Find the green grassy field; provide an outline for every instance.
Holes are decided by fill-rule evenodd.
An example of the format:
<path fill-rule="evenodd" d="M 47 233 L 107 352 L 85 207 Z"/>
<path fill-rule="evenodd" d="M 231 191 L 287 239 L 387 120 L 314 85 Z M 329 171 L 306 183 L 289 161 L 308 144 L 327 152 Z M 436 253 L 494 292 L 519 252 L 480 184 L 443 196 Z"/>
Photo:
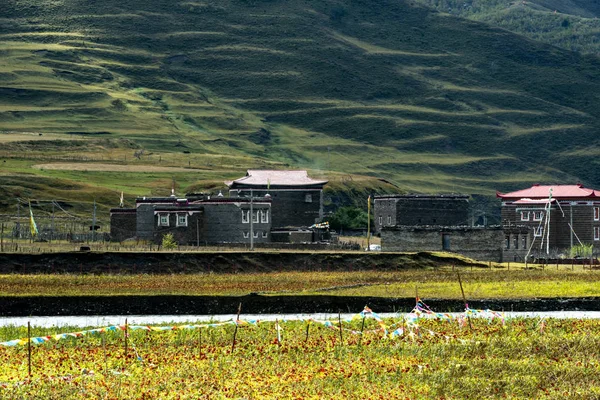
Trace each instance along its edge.
<path fill-rule="evenodd" d="M 76 274 L 54 275 L 0 275 L 0 293 L 4 296 L 100 296 L 125 295 L 193 295 L 238 296 L 254 293 L 266 295 L 325 295 L 411 298 L 418 291 L 420 298 L 462 299 L 456 273 L 460 270 L 466 297 L 470 299 L 512 299 L 571 297 L 600 297 L 600 275 L 597 271 L 583 270 L 581 266 L 572 267 L 567 265 L 551 266 L 545 269 L 525 270 L 520 266 L 512 264 L 510 272 L 506 266 L 489 269 L 454 268 L 449 267 L 419 270 L 403 270 L 395 272 L 368 271 L 340 272 L 275 272 L 271 273 L 150 275 L 146 274 L 122 275 L 82 275 Z"/>
<path fill-rule="evenodd" d="M 104 1 L 98 4 L 21 1 L 9 0 L 3 9 L 3 31 L 0 35 L 0 150 L 0 210 L 14 212 L 14 197 L 73 199 L 90 204 L 96 196 L 104 211 L 116 204 L 121 190 L 128 196 L 169 193 L 174 178 L 179 192 L 197 190 L 218 191 L 224 180 L 240 176 L 248 168 L 306 168 L 313 176 L 329 178 L 332 197 L 344 192 L 352 201 L 368 192 L 461 192 L 491 195 L 497 190 L 508 190 L 539 182 L 584 182 L 592 187 L 599 178 L 597 165 L 598 99 L 598 59 L 544 45 L 484 24 L 453 18 L 409 2 L 381 0 L 374 4 L 325 1 L 224 1 L 216 5 L 199 2 Z M 91 163 L 127 165 L 132 172 L 98 170 Z M 143 172 L 146 165 L 190 169 L 182 171 Z M 49 164 L 63 163 L 59 170 Z"/>
<path fill-rule="evenodd" d="M 600 393 L 600 332 L 597 322 L 592 320 L 510 319 L 503 324 L 500 320 L 471 319 L 472 332 L 466 322 L 418 320 L 416 326 L 398 318 L 383 321 L 390 331 L 404 328 L 404 334 L 394 337 L 384 336 L 377 323 L 370 319 L 365 322 L 363 335 L 359 335 L 362 322 L 360 318 L 351 322 L 344 322 L 341 333 L 336 320 L 329 329 L 320 323 L 282 321 L 241 325 L 239 330 L 231 323 L 215 327 L 201 326 L 157 332 L 128 329 L 126 353 L 123 331 L 118 330 L 48 341 L 32 348 L 32 376 L 28 378 L 27 346 L 0 347 L 0 395 L 4 398 L 52 398 L 71 399 L 90 398 L 183 399 L 226 398 L 313 399 L 329 398 L 364 399 L 406 398 L 415 399 L 466 398 L 596 398 Z M 27 328 L 0 328 L 0 340 L 27 337 Z M 37 336 L 80 331 L 76 326 L 46 329 L 33 329 L 32 335 Z M 231 348 L 235 328 L 236 346 Z"/>

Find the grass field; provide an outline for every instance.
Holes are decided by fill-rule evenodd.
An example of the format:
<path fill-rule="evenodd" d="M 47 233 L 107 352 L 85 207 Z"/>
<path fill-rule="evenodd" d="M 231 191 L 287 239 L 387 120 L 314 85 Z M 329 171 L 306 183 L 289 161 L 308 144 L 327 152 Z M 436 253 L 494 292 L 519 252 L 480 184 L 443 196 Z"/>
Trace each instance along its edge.
<path fill-rule="evenodd" d="M 376 321 L 367 319 L 362 336 L 351 331 L 360 331 L 362 321 L 344 322 L 341 336 L 335 320 L 330 329 L 319 323 L 311 323 L 307 339 L 307 322 L 279 322 L 281 338 L 279 342 L 275 322 L 241 325 L 237 332 L 236 347 L 232 350 L 233 324 L 210 328 L 169 330 L 160 332 L 129 331 L 126 354 L 123 332 L 118 330 L 46 342 L 32 349 L 32 377 L 28 378 L 27 346 L 0 347 L 0 396 L 7 399 L 36 398 L 66 399 L 95 398 L 177 399 L 220 398 L 316 399 L 327 398 L 361 399 L 520 398 L 552 399 L 563 398 L 597 398 L 600 394 L 600 328 L 595 320 L 510 319 L 505 322 L 471 318 L 472 332 L 466 322 L 418 320 L 416 326 L 397 319 L 384 321 L 389 331 L 402 327 L 405 333 L 395 338 L 384 338 Z M 0 328 L 0 340 L 27 337 L 26 328 Z M 82 328 L 64 327 L 58 329 L 33 329 L 32 336 L 49 335 L 77 331 Z"/>
<path fill-rule="evenodd" d="M 329 295 L 391 297 L 407 298 L 414 297 L 417 290 L 421 298 L 462 299 L 457 277 L 458 268 L 445 267 L 425 270 L 402 270 L 394 272 L 368 271 L 340 272 L 283 272 L 261 273 L 219 274 L 130 275 L 0 275 L 0 293 L 5 296 L 91 296 L 130 295 L 197 295 L 236 296 L 254 293 L 269 295 Z M 579 265 L 573 272 L 571 265 L 551 266 L 544 269 L 525 270 L 520 266 L 512 264 L 511 270 L 497 266 L 491 269 L 480 269 L 460 268 L 465 294 L 470 299 L 512 299 L 571 297 L 591 297 L 600 296 L 600 271 L 583 270 Z"/>

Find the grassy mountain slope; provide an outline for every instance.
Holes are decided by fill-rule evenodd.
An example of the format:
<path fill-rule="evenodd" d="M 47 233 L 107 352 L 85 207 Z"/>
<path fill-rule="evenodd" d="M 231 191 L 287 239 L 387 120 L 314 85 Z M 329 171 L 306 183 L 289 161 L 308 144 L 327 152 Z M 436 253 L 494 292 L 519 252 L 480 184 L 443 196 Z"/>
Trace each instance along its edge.
<path fill-rule="evenodd" d="M 592 54 L 600 55 L 600 2 L 593 0 L 540 0 L 522 1 L 500 0 L 417 0 L 422 3 L 443 12 L 500 27 L 536 40 L 569 50 Z"/>
<path fill-rule="evenodd" d="M 597 161 L 600 60 L 534 42 L 503 30 L 437 13 L 420 5 L 402 1 L 227 0 L 222 2 L 114 0 L 91 2 L 80 0 L 49 1 L 7 0 L 0 23 L 0 131 L 43 133 L 42 137 L 8 138 L 0 149 L 0 157 L 7 159 L 0 176 L 5 202 L 18 193 L 34 195 L 47 191 L 30 187 L 29 177 L 81 187 L 86 192 L 142 194 L 168 192 L 173 176 L 182 191 L 221 187 L 223 179 L 239 176 L 247 167 L 292 167 L 312 169 L 314 175 L 328 176 L 336 190 L 371 187 L 381 190 L 484 193 L 515 188 L 537 182 L 572 182 L 578 179 L 591 186 L 600 183 Z M 49 165 L 58 161 L 79 164 L 104 163 L 130 165 L 131 172 L 121 172 Z M 190 169 L 185 172 L 170 170 L 147 172 L 144 166 L 149 164 Z M 396 184 L 397 188 L 377 180 L 363 176 L 382 177 Z"/>

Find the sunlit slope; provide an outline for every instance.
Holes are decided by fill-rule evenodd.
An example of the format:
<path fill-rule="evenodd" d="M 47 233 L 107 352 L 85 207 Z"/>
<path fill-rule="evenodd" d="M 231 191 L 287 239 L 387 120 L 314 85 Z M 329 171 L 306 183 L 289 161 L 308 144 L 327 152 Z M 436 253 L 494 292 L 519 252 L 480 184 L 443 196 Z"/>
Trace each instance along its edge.
<path fill-rule="evenodd" d="M 600 55 L 600 19 L 600 3 L 592 0 L 535 0 L 523 1 L 501 0 L 491 0 L 467 2 L 463 0 L 417 0 L 423 4 L 433 7 L 441 12 L 503 28 L 529 38 L 560 47 L 564 49 L 596 55 Z"/>
<path fill-rule="evenodd" d="M 148 151 L 237 156 L 285 163 L 291 166 L 379 176 L 392 180 L 406 190 L 488 192 L 516 187 L 536 181 L 582 181 L 593 185 L 600 180 L 597 163 L 600 64 L 596 58 L 581 56 L 473 22 L 455 19 L 403 1 L 225 1 L 217 2 L 169 1 L 7 1 L 0 22 L 0 130 L 7 131 L 50 132 L 129 140 Z"/>

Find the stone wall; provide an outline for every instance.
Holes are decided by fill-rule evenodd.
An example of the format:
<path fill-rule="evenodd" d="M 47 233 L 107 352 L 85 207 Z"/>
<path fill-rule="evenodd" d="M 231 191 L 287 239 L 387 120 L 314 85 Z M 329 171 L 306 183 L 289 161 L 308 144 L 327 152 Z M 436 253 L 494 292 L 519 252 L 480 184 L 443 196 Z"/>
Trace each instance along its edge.
<path fill-rule="evenodd" d="M 307 227 L 322 221 L 323 215 L 323 197 L 321 189 L 253 189 L 252 193 L 254 197 L 262 197 L 267 194 L 271 195 L 272 218 L 272 226 L 275 228 L 292 227 Z M 250 196 L 250 189 L 230 190 L 230 198 Z"/>
<path fill-rule="evenodd" d="M 437 196 L 417 195 L 393 195 L 389 196 L 376 196 L 374 200 L 374 206 L 375 228 L 377 233 L 383 228 L 394 226 L 461 226 L 469 224 L 469 207 L 468 196 L 464 195 L 441 195 Z"/>
<path fill-rule="evenodd" d="M 250 244 L 250 231 L 251 225 L 249 219 L 242 220 L 242 211 L 246 212 L 249 217 L 250 203 L 223 202 L 221 203 L 208 203 L 204 204 L 205 216 L 202 231 L 202 240 L 207 244 L 230 243 L 245 243 Z M 271 213 L 271 208 L 269 203 L 253 203 L 253 212 L 255 215 L 255 222 L 252 224 L 254 236 L 253 243 L 265 243 L 270 241 Z"/>
<path fill-rule="evenodd" d="M 554 204 L 550 211 L 550 232 L 549 241 L 551 253 L 567 253 L 571 246 L 579 243 L 578 239 L 587 244 L 600 244 L 599 240 L 594 240 L 594 227 L 600 227 L 600 221 L 594 221 L 594 207 L 600 206 L 599 204 L 589 204 L 585 202 L 561 202 L 561 208 Z M 524 205 L 504 204 L 501 211 L 503 224 L 507 226 L 522 225 L 529 227 L 532 231 L 545 226 L 545 216 L 544 205 Z M 533 248 L 538 250 L 542 240 L 542 236 L 535 236 L 531 237 L 538 245 Z M 523 220 L 520 212 L 529 213 L 529 220 Z M 541 219 L 534 219 L 534 212 L 541 213 Z M 546 231 L 542 231 L 545 243 L 547 239 Z M 545 254 L 546 245 L 543 250 Z M 572 231 L 569 225 L 573 227 Z"/>
<path fill-rule="evenodd" d="M 501 227 L 484 228 L 480 227 L 412 227 L 405 227 L 383 228 L 381 232 L 381 241 L 382 251 L 407 252 L 434 251 L 444 251 L 456 253 L 478 260 L 502 262 L 504 235 Z"/>
<path fill-rule="evenodd" d="M 111 241 L 121 242 L 127 239 L 136 237 L 136 209 L 112 209 L 110 212 L 110 235 Z"/>

